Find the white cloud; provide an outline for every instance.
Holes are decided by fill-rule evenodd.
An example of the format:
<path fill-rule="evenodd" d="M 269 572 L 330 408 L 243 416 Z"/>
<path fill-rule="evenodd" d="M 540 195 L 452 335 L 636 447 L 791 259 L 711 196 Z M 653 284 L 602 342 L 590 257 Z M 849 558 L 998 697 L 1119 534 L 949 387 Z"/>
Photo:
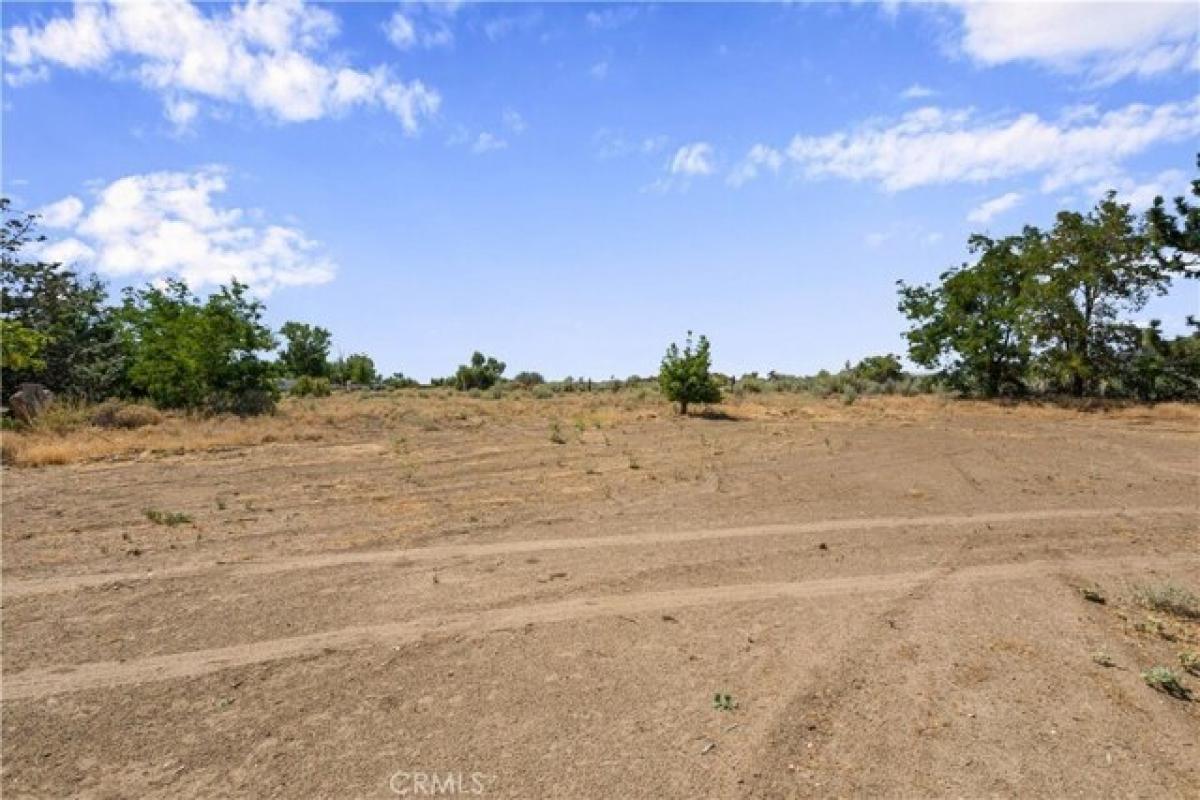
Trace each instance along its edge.
<path fill-rule="evenodd" d="M 868 247 L 873 249 L 877 249 L 885 243 L 892 237 L 892 233 L 888 232 L 870 232 L 863 238 Z"/>
<path fill-rule="evenodd" d="M 495 42 L 514 33 L 527 33 L 532 31 L 540 25 L 544 13 L 539 9 L 535 9 L 526 13 L 494 16 L 483 23 L 482 30 L 485 36 L 491 41 Z"/>
<path fill-rule="evenodd" d="M 95 251 L 90 247 L 76 238 L 69 238 L 44 245 L 38 251 L 38 257 L 46 262 L 69 265 L 91 261 L 95 256 Z"/>
<path fill-rule="evenodd" d="M 683 146 L 678 149 L 670 162 L 669 171 L 672 175 L 695 176 L 706 176 L 712 174 L 715 168 L 713 163 L 714 155 L 712 146 L 705 142 L 695 142 Z"/>
<path fill-rule="evenodd" d="M 585 20 L 588 26 L 594 30 L 612 30 L 623 26 L 637 18 L 639 9 L 628 5 L 614 6 L 598 10 L 590 11 L 585 15 Z"/>
<path fill-rule="evenodd" d="M 937 93 L 933 90 L 918 83 L 911 85 L 901 92 L 900 96 L 904 99 L 922 99 L 929 98 Z"/>
<path fill-rule="evenodd" d="M 1179 68 L 1195 68 L 1200 17 L 1193 2 L 1093 3 L 1011 3 L 959 2 L 962 19 L 961 49 L 975 61 L 988 66 L 1022 60 L 1040 63 L 1057 70 L 1084 73 L 1097 83 L 1109 83 L 1128 76 L 1144 77 Z"/>
<path fill-rule="evenodd" d="M 389 41 L 398 49 L 407 50 L 417 44 L 417 37 L 415 27 L 410 19 L 402 11 L 395 11 L 383 27 Z"/>
<path fill-rule="evenodd" d="M 666 164 L 666 174 L 640 189 L 644 192 L 667 193 L 673 190 L 687 191 L 693 178 L 710 176 L 716 170 L 714 149 L 711 144 L 702 141 L 686 144 L 678 148 Z M 645 139 L 639 148 L 632 148 L 624 152 L 640 151 L 644 154 L 651 152 L 648 147 L 658 142 L 654 139 Z"/>
<path fill-rule="evenodd" d="M 513 109 L 506 109 L 502 114 L 502 122 L 507 129 L 518 135 L 524 132 L 528 127 L 526 121 L 520 113 Z"/>
<path fill-rule="evenodd" d="M 775 173 L 780 170 L 784 162 L 784 155 L 779 151 L 764 144 L 756 144 L 750 150 L 745 157 L 728 176 L 727 181 L 730 185 L 739 186 L 757 177 L 761 170 L 765 169 Z"/>
<path fill-rule="evenodd" d="M 199 106 L 194 101 L 168 98 L 165 102 L 164 113 L 167 118 L 172 124 L 177 133 L 183 133 L 189 129 L 199 112 Z"/>
<path fill-rule="evenodd" d="M 670 142 L 669 136 L 661 135 L 645 136 L 639 140 L 630 140 L 622 131 L 605 128 L 601 128 L 594 133 L 593 138 L 597 158 L 606 159 L 637 155 L 646 156 L 654 155 L 666 149 Z"/>
<path fill-rule="evenodd" d="M 480 133 L 472 145 L 472 152 L 476 154 L 483 154 L 489 152 L 506 148 L 509 144 L 504 140 L 487 131 Z"/>
<path fill-rule="evenodd" d="M 282 286 L 326 283 L 333 278 L 336 268 L 320 247 L 297 228 L 252 222 L 257 214 L 237 208 L 220 208 L 213 200 L 227 189 L 225 173 L 221 168 L 208 168 L 193 172 L 163 172 L 126 176 L 99 189 L 90 209 L 74 196 L 63 199 L 43 210 L 55 209 L 54 227 L 70 232 L 68 237 L 45 245 L 41 256 L 52 260 L 89 262 L 101 274 L 117 277 L 180 277 L 195 289 L 239 279 L 263 295 Z"/>
<path fill-rule="evenodd" d="M 384 31 L 389 41 L 398 49 L 407 50 L 418 46 L 427 49 L 451 46 L 454 42 L 454 33 L 448 21 L 458 10 L 460 4 L 446 4 L 428 3 L 426 4 L 408 4 L 401 10 L 395 11 L 384 25 Z"/>
<path fill-rule="evenodd" d="M 40 223 L 49 228 L 68 228 L 74 225 L 81 216 L 84 206 L 83 202 L 76 196 L 71 195 L 41 208 L 36 212 L 41 216 Z"/>
<path fill-rule="evenodd" d="M 981 224 L 986 224 L 994 217 L 1015 207 L 1022 199 L 1022 195 L 1017 192 L 1009 192 L 984 202 L 969 212 L 967 216 L 968 221 Z"/>
<path fill-rule="evenodd" d="M 1097 180 L 1118 172 L 1119 162 L 1160 142 L 1183 140 L 1200 135 L 1200 97 L 1191 101 L 1158 105 L 1132 104 L 1120 109 L 1081 118 L 1076 115 L 1049 122 L 1030 112 L 1012 118 L 981 119 L 972 111 L 927 107 L 913 111 L 892 122 L 875 120 L 850 131 L 822 136 L 796 136 L 786 150 L 788 157 L 810 177 L 832 176 L 858 181 L 879 181 L 888 192 L 926 185 L 986 181 L 1021 174 L 1042 173 L 1044 192 Z"/>
<path fill-rule="evenodd" d="M 603 80 L 607 77 L 609 69 L 609 63 L 606 61 L 600 61 L 593 65 L 589 70 L 591 77 L 597 80 Z"/>
<path fill-rule="evenodd" d="M 1146 180 L 1138 180 L 1124 174 L 1110 176 L 1085 188 L 1085 194 L 1093 202 L 1102 197 L 1110 190 L 1118 191 L 1118 201 L 1129 204 L 1135 211 L 1142 211 L 1150 207 L 1157 196 L 1163 196 L 1169 203 L 1174 197 L 1188 194 L 1190 190 L 1189 178 L 1182 170 L 1170 169 L 1161 172 Z"/>
<path fill-rule="evenodd" d="M 231 5 L 227 11 L 205 14 L 187 0 L 158 0 L 154 2 L 106 3 L 76 3 L 71 16 L 58 16 L 42 24 L 12 26 L 6 36 L 6 77 L 13 85 L 48 75 L 50 67 L 102 71 L 115 76 L 129 75 L 164 98 L 167 116 L 176 125 L 189 123 L 197 114 L 196 100 L 245 105 L 283 122 L 301 122 L 343 113 L 354 107 L 380 107 L 394 114 L 408 132 L 414 132 L 423 119 L 436 113 L 440 103 L 439 94 L 419 81 L 405 82 L 394 78 L 386 65 L 363 71 L 345 66 L 327 52 L 327 45 L 338 29 L 337 19 L 330 11 L 295 0 L 267 0 Z"/>

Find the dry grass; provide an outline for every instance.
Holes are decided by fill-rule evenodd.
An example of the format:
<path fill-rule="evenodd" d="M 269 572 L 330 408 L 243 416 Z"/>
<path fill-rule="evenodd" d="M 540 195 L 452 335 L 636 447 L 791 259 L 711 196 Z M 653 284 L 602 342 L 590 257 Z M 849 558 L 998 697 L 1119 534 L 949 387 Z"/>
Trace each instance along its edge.
<path fill-rule="evenodd" d="M 554 419 L 560 420 L 564 430 L 600 431 L 647 419 L 677 419 L 672 406 L 654 390 L 634 389 L 617 392 L 567 393 L 545 398 L 523 390 L 508 390 L 499 398 L 469 396 L 449 389 L 412 389 L 388 392 L 337 393 L 327 398 L 284 398 L 276 414 L 250 418 L 192 415 L 125 404 L 103 404 L 99 406 L 57 405 L 31 429 L 4 431 L 0 447 L 4 464 L 17 467 L 38 467 L 111 459 L 124 459 L 306 441 L 361 441 L 365 436 L 401 434 L 410 426 L 427 431 L 500 425 L 516 419 L 542 419 L 548 429 Z M 721 405 L 722 419 L 689 418 L 678 423 L 713 426 L 750 422 L 764 423 L 800 419 L 818 425 L 829 422 L 870 425 L 881 423 L 919 424 L 942 419 L 1019 414 L 1033 421 L 1073 420 L 1087 422 L 1099 416 L 1129 421 L 1172 420 L 1200 429 L 1200 408 L 1182 404 L 1123 406 L 1086 411 L 1050 405 L 1017 405 L 955 400 L 940 396 L 862 396 L 850 407 L 837 398 L 823 399 L 804 394 L 766 393 L 747 397 L 730 397 Z"/>

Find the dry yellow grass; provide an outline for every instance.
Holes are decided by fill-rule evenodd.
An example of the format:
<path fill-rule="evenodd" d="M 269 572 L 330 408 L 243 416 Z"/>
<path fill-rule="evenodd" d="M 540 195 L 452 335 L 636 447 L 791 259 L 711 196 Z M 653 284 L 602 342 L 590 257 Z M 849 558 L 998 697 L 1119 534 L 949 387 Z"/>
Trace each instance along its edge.
<path fill-rule="evenodd" d="M 537 398 L 527 391 L 510 391 L 499 398 L 473 397 L 444 388 L 370 393 L 339 393 L 327 398 L 283 399 L 276 414 L 249 418 L 163 413 L 158 421 L 131 429 L 99 427 L 92 423 L 96 407 L 64 405 L 30 430 L 6 430 L 0 443 L 5 466 L 38 467 L 117 458 L 121 459 L 304 441 L 343 441 L 414 425 L 427 431 L 451 427 L 480 427 L 518 418 L 540 417 L 565 429 L 598 430 L 625 423 L 673 415 L 672 406 L 653 390 L 559 394 L 549 398 Z M 866 424 L 886 420 L 912 423 L 959 416 L 1020 415 L 1031 420 L 1087 420 L 1099 417 L 1137 422 L 1170 420 L 1200 429 L 1200 407 L 1186 404 L 1135 405 L 1127 404 L 1073 408 L 1050 404 L 1014 404 L 955 400 L 941 396 L 865 396 L 848 406 L 838 398 L 821 399 L 807 394 L 771 393 L 727 397 L 719 413 L 738 420 L 768 422 L 774 419 L 806 419 L 816 423 L 833 421 Z"/>

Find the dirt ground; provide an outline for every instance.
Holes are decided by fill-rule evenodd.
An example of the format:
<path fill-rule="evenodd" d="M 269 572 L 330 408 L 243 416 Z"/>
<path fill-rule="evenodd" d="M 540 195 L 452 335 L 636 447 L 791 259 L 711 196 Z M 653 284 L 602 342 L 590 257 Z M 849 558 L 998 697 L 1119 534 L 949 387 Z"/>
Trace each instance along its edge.
<path fill-rule="evenodd" d="M 521 798 L 1081 796 L 1200 797 L 1200 703 L 1153 690 L 1140 675 L 1155 664 L 1171 667 L 1200 699 L 1200 679 L 1179 667 L 1179 652 L 1200 650 L 1200 620 L 1145 605 L 1138 588 L 1172 585 L 1200 593 L 1200 409 L 1183 407 L 1087 412 L 912 398 L 864 398 L 854 404 L 766 394 L 724 405 L 727 418 L 676 418 L 656 399 L 623 394 L 498 401 L 410 393 L 291 403 L 260 438 L 249 427 L 175 454 L 118 437 L 107 460 L 3 471 L 3 792 L 5 797 L 369 797 L 474 795 Z"/>

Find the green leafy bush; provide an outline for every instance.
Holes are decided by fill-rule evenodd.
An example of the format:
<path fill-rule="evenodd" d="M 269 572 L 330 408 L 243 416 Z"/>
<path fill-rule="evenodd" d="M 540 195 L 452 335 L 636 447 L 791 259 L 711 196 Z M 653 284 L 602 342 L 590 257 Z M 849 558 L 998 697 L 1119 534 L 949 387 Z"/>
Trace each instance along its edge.
<path fill-rule="evenodd" d="M 544 384 L 546 379 L 538 372 L 524 371 L 516 374 L 512 379 L 512 382 L 517 385 L 526 388 Z"/>
<path fill-rule="evenodd" d="M 301 375 L 290 388 L 289 394 L 296 397 L 328 397 L 331 393 L 331 381 L 325 377 L 314 377 L 307 375 Z"/>
<path fill-rule="evenodd" d="M 721 392 L 717 382 L 710 372 L 711 368 L 710 344 L 706 336 L 701 335 L 695 345 L 689 330 L 682 352 L 675 343 L 670 344 L 661 364 L 658 382 L 664 395 L 668 400 L 679 403 L 679 414 L 686 414 L 690 403 L 717 403 L 721 401 Z"/>
<path fill-rule="evenodd" d="M 506 367 L 505 363 L 497 360 L 493 357 L 486 357 L 477 350 L 472 356 L 469 364 L 460 365 L 453 378 L 453 382 L 456 388 L 461 391 L 476 389 L 489 389 L 499 381 Z"/>

